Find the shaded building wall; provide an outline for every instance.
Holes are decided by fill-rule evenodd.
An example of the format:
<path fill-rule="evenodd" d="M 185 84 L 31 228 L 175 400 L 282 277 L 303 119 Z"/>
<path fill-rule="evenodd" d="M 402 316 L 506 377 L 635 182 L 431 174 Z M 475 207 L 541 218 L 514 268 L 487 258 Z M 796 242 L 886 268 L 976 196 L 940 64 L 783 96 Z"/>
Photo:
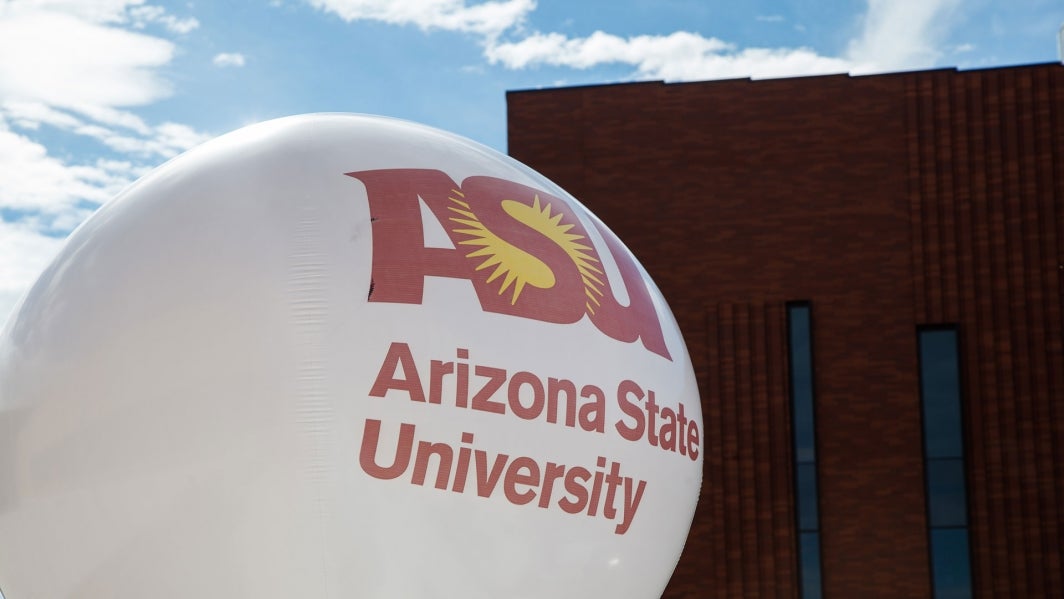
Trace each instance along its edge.
<path fill-rule="evenodd" d="M 827 597 L 927 597 L 931 595 L 916 337 L 919 324 L 956 323 L 960 332 L 967 434 L 967 469 L 973 581 L 978 596 L 1050 596 L 1064 587 L 1061 580 L 1064 496 L 1064 353 L 1060 328 L 1064 257 L 1064 68 L 1057 64 L 970 72 L 934 71 L 850 78 L 843 76 L 672 84 L 646 83 L 508 93 L 509 153 L 559 183 L 603 219 L 638 256 L 668 300 L 684 333 L 700 383 L 706 432 L 703 491 L 688 543 L 665 597 L 796 597 L 798 590 L 785 313 L 785 301 L 810 300 L 812 307 L 817 419 L 817 453 L 823 586 Z"/>
<path fill-rule="evenodd" d="M 1062 347 L 1062 291 L 1064 283 L 1064 67 L 1058 65 L 965 73 L 937 72 L 905 78 L 915 320 L 919 322 L 959 322 L 965 358 L 970 522 L 973 550 L 973 572 L 984 597 L 1050 597 L 1064 594 L 1064 468 L 1064 351 Z"/>

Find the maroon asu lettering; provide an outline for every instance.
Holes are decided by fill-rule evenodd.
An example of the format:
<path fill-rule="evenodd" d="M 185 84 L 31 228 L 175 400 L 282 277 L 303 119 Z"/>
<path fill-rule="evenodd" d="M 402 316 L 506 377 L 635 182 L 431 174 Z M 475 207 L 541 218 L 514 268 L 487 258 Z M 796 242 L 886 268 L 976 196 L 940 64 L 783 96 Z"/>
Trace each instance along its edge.
<path fill-rule="evenodd" d="M 563 200 L 544 192 L 506 180 L 482 176 L 468 177 L 459 185 L 441 171 L 425 169 L 388 169 L 346 173 L 366 185 L 373 228 L 372 286 L 368 301 L 421 304 L 426 275 L 470 280 L 483 310 L 559 324 L 574 324 L 586 315 L 598 330 L 616 340 L 630 344 L 640 338 L 647 349 L 671 361 L 654 304 L 638 268 L 613 233 L 594 222 L 617 266 L 630 301 L 626 307 L 617 301 L 603 271 L 601 260 L 580 220 Z M 426 247 L 419 200 L 424 202 L 445 229 L 455 249 Z"/>

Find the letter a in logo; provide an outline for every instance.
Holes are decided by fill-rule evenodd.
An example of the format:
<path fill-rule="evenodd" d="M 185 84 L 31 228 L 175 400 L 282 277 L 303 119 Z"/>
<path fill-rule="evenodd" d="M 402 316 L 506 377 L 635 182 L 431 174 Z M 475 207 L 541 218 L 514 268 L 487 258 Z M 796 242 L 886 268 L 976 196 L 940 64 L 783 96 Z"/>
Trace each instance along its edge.
<path fill-rule="evenodd" d="M 426 275 L 471 280 L 482 310 L 560 324 L 574 324 L 586 315 L 601 332 L 618 341 L 633 343 L 639 338 L 647 349 L 670 360 L 655 307 L 640 271 L 625 248 L 609 230 L 595 224 L 617 266 L 629 296 L 629 306 L 618 304 L 605 276 L 599 255 L 580 221 L 564 200 L 538 190 L 503 179 L 478 176 L 467 178 L 459 185 L 441 171 L 424 169 L 390 169 L 347 173 L 365 184 L 373 223 L 373 291 L 369 301 L 421 304 Z M 419 200 L 424 202 L 443 226 L 456 249 L 426 247 Z"/>

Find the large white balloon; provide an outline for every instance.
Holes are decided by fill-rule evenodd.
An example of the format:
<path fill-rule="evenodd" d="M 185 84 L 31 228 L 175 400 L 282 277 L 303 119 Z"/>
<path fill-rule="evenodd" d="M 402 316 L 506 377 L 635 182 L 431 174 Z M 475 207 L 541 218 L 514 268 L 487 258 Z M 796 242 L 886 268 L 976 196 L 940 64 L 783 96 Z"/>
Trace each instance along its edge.
<path fill-rule="evenodd" d="M 468 140 L 408 122 L 354 115 L 310 115 L 259 124 L 207 143 L 150 173 L 86 222 L 41 277 L 0 336 L 0 586 L 8 599 L 39 597 L 471 598 L 657 598 L 670 578 L 688 532 L 701 483 L 701 413 L 694 375 L 678 329 L 657 288 L 615 236 L 564 191 L 523 165 Z"/>

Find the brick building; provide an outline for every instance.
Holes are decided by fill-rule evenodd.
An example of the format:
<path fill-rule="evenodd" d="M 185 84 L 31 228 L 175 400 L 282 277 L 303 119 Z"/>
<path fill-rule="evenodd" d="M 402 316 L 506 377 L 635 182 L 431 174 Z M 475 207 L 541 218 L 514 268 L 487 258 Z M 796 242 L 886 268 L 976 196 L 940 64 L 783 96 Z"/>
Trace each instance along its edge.
<path fill-rule="evenodd" d="M 685 551 L 664 597 L 1064 597 L 1064 378 L 1064 65 L 1049 64 L 973 71 L 940 70 L 859 77 L 842 76 L 665 84 L 658 82 L 512 92 L 508 94 L 509 152 L 567 189 L 603 219 L 637 255 L 661 288 L 683 329 L 701 386 L 705 428 L 703 493 Z"/>

